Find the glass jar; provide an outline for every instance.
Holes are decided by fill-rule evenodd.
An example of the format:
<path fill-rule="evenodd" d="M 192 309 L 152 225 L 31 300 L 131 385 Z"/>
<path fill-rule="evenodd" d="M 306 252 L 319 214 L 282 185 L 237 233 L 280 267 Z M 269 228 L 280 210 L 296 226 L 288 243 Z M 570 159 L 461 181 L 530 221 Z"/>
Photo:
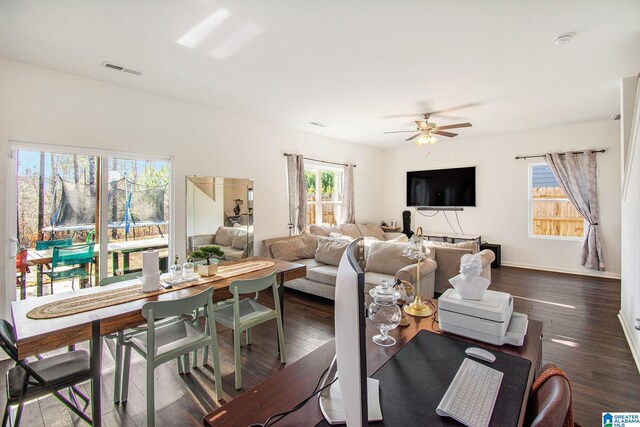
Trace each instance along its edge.
<path fill-rule="evenodd" d="M 170 267 L 169 272 L 171 281 L 177 281 L 182 279 L 183 277 L 183 269 L 181 264 L 180 264 L 178 255 L 175 255 L 174 262 L 174 264 Z"/>
<path fill-rule="evenodd" d="M 182 267 L 183 271 L 183 277 L 186 279 L 190 279 L 194 277 L 195 267 L 193 262 L 191 258 L 187 258 L 186 262 L 184 263 Z"/>
<path fill-rule="evenodd" d="M 368 306 L 368 318 L 381 332 L 373 337 L 373 342 L 378 345 L 387 347 L 395 344 L 396 340 L 392 337 L 388 335 L 388 331 L 392 330 L 398 327 L 402 316 L 402 312 L 396 303 L 400 297 L 400 293 L 392 287 L 388 281 L 384 280 L 381 285 L 377 286 L 368 292 L 374 301 Z"/>

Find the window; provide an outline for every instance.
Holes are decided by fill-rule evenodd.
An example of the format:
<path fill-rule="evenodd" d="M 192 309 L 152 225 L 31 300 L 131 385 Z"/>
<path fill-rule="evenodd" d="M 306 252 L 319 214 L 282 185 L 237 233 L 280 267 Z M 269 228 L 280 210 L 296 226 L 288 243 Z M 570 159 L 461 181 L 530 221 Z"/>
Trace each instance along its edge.
<path fill-rule="evenodd" d="M 529 237 L 573 240 L 584 238 L 585 221 L 568 199 L 549 167 L 546 163 L 530 164 L 529 173 Z"/>
<path fill-rule="evenodd" d="M 305 176 L 307 195 L 307 224 L 320 224 L 324 223 L 336 225 L 339 220 L 341 212 L 343 197 L 343 172 L 342 168 L 335 168 L 323 167 L 312 165 L 305 165 Z"/>

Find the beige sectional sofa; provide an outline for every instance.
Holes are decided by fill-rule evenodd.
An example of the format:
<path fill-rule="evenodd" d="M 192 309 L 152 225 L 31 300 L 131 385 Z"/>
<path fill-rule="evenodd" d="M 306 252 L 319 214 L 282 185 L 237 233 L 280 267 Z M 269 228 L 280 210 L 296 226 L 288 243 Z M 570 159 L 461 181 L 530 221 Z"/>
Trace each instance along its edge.
<path fill-rule="evenodd" d="M 384 280 L 395 282 L 396 278 L 416 283 L 417 263 L 402 255 L 407 239 L 402 233 L 385 233 L 377 225 L 367 224 L 346 224 L 338 227 L 312 226 L 310 231 L 319 233 L 322 235 L 310 234 L 267 239 L 262 241 L 264 256 L 305 264 L 307 268 L 306 277 L 286 282 L 284 286 L 334 300 L 336 278 L 339 263 L 345 249 L 354 238 L 363 237 L 364 239 L 362 251 L 365 275 L 365 288 L 368 298 L 368 290 L 378 285 Z M 433 298 L 436 263 L 433 259 L 426 259 L 421 264 L 421 296 Z"/>
<path fill-rule="evenodd" d="M 188 245 L 187 249 L 189 253 L 194 251 L 204 246 L 208 246 L 212 245 L 219 246 L 224 253 L 223 260 L 235 260 L 246 257 L 251 255 L 253 251 L 253 237 L 251 231 L 247 232 L 246 227 L 233 227 L 221 226 L 217 229 L 215 234 L 210 234 L 191 236 L 188 239 Z"/>

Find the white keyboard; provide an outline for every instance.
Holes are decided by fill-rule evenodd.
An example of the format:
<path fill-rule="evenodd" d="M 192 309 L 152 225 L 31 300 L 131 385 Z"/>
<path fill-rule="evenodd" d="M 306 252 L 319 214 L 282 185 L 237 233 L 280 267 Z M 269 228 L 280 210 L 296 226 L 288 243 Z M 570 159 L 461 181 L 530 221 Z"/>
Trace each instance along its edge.
<path fill-rule="evenodd" d="M 436 410 L 439 416 L 449 416 L 467 426 L 472 427 L 488 427 L 504 373 L 467 358 L 465 358 Z"/>

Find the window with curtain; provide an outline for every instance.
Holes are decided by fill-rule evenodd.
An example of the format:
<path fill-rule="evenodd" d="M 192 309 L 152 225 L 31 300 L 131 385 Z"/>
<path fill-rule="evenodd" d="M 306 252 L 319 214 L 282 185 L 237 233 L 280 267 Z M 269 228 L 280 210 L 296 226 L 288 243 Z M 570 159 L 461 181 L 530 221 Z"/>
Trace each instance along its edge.
<path fill-rule="evenodd" d="M 343 168 L 335 168 L 305 164 L 305 180 L 307 195 L 307 225 L 312 224 L 330 224 L 335 225 L 340 221 L 343 198 L 344 178 Z"/>
<path fill-rule="evenodd" d="M 565 193 L 559 185 L 548 165 L 544 163 L 530 164 L 529 173 L 529 237 L 568 240 L 579 240 L 584 238 L 585 223 L 584 219 L 572 204 Z"/>

